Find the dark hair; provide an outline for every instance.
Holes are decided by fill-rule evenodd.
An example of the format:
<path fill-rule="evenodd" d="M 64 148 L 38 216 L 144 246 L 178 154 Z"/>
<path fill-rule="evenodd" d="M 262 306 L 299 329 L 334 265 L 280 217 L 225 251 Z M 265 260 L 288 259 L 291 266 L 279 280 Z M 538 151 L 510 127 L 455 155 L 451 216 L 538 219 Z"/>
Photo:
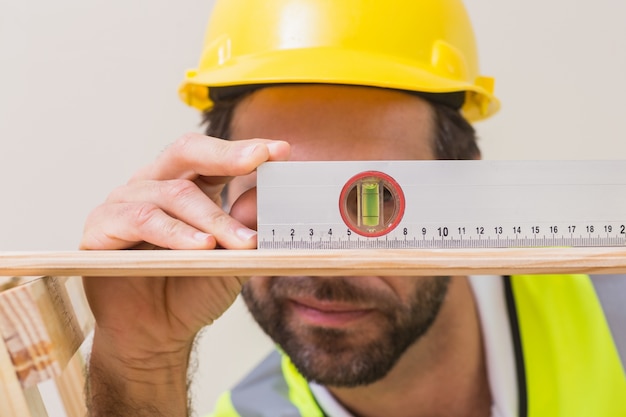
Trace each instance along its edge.
<path fill-rule="evenodd" d="M 459 110 L 448 105 L 434 101 L 428 100 L 433 109 L 434 125 L 434 135 L 433 146 L 436 159 L 444 160 L 476 159 L 480 156 L 475 129 L 461 114 Z M 210 110 L 203 113 L 203 125 L 206 125 L 205 135 L 229 140 L 231 134 L 230 130 L 233 113 L 237 105 L 245 96 L 249 95 L 253 91 L 248 91 L 237 95 L 219 99 L 214 101 L 214 105 Z"/>
<path fill-rule="evenodd" d="M 435 157 L 440 160 L 455 160 L 478 159 L 481 154 L 477 142 L 476 132 L 472 125 L 462 116 L 459 110 L 450 107 L 443 104 L 431 102 L 434 114 L 435 136 L 433 142 Z"/>

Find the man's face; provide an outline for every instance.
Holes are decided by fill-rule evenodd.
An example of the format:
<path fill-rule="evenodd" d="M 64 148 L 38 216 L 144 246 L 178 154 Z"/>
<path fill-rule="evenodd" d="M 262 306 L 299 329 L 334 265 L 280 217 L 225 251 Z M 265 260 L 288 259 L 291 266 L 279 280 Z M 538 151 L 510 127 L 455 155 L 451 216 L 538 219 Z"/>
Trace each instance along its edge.
<path fill-rule="evenodd" d="M 402 355 L 430 326 L 436 317 L 447 290 L 448 279 L 440 277 L 382 277 L 374 276 L 352 277 L 300 277 L 254 277 L 245 285 L 243 295 L 251 312 L 259 324 L 290 357 L 301 373 L 307 378 L 328 386 L 347 387 L 369 384 L 383 378 Z M 368 160 L 433 159 L 432 143 L 433 127 L 431 106 L 419 98 L 395 91 L 370 88 L 316 85 L 271 87 L 260 90 L 245 99 L 236 109 L 232 124 L 232 139 L 263 138 L 286 140 L 291 144 L 291 160 Z M 234 179 L 229 189 L 229 201 L 234 202 L 245 190 L 254 186 L 254 175 Z M 238 212 L 247 211 L 250 216 L 257 216 L 252 204 L 244 203 L 235 208 Z"/>

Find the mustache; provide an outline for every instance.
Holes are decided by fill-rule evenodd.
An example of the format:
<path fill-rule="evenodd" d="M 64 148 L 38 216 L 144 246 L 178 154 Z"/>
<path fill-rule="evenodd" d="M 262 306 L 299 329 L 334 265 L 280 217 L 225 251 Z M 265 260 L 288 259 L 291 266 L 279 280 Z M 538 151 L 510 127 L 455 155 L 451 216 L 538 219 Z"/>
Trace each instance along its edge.
<path fill-rule="evenodd" d="M 283 299 L 293 297 L 313 297 L 321 301 L 370 303 L 373 301 L 382 304 L 396 304 L 396 301 L 391 298 L 388 294 L 383 294 L 370 290 L 358 285 L 358 281 L 348 279 L 340 277 L 310 277 L 306 276 L 298 277 L 282 277 L 274 276 L 270 278 L 269 286 L 269 291 L 274 297 Z"/>

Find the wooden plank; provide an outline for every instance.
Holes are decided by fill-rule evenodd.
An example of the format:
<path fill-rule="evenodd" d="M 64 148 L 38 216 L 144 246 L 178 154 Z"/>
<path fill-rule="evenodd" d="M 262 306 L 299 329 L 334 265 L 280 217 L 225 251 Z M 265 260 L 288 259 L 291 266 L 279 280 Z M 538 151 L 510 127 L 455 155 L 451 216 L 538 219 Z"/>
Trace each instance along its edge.
<path fill-rule="evenodd" d="M 154 250 L 138 251 L 77 251 L 55 252 L 0 252 L 0 275 L 68 275 L 91 276 L 240 276 L 263 275 L 313 275 L 322 276 L 345 275 L 425 275 L 574 273 L 615 274 L 626 273 L 626 247 L 596 248 L 451 249 L 429 250 L 398 249 L 376 250 L 317 250 L 311 251 L 241 250 L 185 251 Z"/>
<path fill-rule="evenodd" d="M 40 382 L 58 376 L 81 344 L 85 335 L 74 313 L 73 307 L 64 286 L 66 278 L 41 278 L 0 292 L 0 339 L 6 347 L 16 375 L 23 389 L 33 387 Z"/>
<path fill-rule="evenodd" d="M 41 278 L 39 276 L 35 276 L 31 277 L 25 276 L 11 276 L 13 277 L 5 276 L 0 276 L 0 292 L 4 291 L 11 288 L 21 285 L 33 280 Z"/>
<path fill-rule="evenodd" d="M 48 415 L 44 402 L 43 398 L 37 386 L 33 386 L 28 388 L 24 390 L 24 397 L 28 406 L 30 414 L 26 414 L 26 416 L 35 417 L 48 417 Z M 11 417 L 14 417 L 18 415 L 11 415 Z"/>
<path fill-rule="evenodd" d="M 42 398 L 36 386 L 24 390 L 19 380 L 13 364 L 12 359 L 2 339 L 0 339 L 0 417 L 48 417 Z"/>
<path fill-rule="evenodd" d="M 67 365 L 60 376 L 56 378 L 55 382 L 66 412 L 67 417 L 83 417 L 87 415 L 87 410 L 84 397 L 85 377 L 84 368 L 85 370 L 85 361 L 79 350 L 74 356 Z"/>
<path fill-rule="evenodd" d="M 31 416 L 30 410 L 21 385 L 14 368 L 12 360 L 2 339 L 0 339 L 0 417 L 26 416 L 25 417 Z"/>
<path fill-rule="evenodd" d="M 67 417 L 84 417 L 88 414 L 85 402 L 85 385 L 86 379 L 85 372 L 86 364 L 85 355 L 87 354 L 82 347 L 75 353 L 66 366 L 61 375 L 54 379 L 66 412 Z M 80 277 L 69 277 L 65 283 L 65 288 L 69 299 L 78 322 L 78 325 L 84 336 L 90 333 L 94 326 L 95 321 L 87 302 Z"/>

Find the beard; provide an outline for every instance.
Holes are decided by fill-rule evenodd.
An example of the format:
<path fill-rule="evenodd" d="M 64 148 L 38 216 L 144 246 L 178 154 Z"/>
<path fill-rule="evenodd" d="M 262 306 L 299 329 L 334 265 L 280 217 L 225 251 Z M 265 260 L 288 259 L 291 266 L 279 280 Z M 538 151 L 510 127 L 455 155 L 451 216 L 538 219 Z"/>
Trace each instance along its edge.
<path fill-rule="evenodd" d="M 399 303 L 397 299 L 388 294 L 365 289 L 358 285 L 358 280 L 351 280 L 341 277 L 327 278 L 305 277 L 270 277 L 268 281 L 264 297 L 259 297 L 249 283 L 244 286 L 242 295 L 251 313 L 264 332 L 273 339 L 289 357 L 298 370 L 306 379 L 323 385 L 337 387 L 355 387 L 370 384 L 384 378 L 408 348 L 419 340 L 431 326 L 437 316 L 448 289 L 450 277 L 430 277 L 408 278 L 421 280 L 405 303 Z M 375 311 L 367 325 L 374 331 L 364 332 L 358 325 L 345 328 L 331 328 L 315 326 L 300 322 L 291 315 L 290 297 L 311 296 L 321 301 L 360 303 L 375 306 Z"/>

